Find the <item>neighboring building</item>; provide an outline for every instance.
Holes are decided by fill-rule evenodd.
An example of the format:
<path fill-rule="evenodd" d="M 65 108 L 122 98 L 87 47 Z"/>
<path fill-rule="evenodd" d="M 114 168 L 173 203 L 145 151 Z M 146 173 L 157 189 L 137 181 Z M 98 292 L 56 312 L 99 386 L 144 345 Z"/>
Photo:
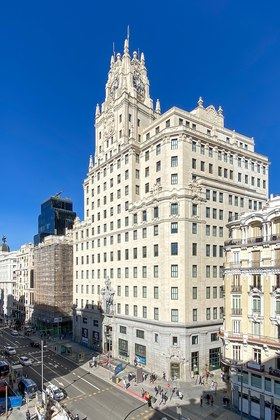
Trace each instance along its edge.
<path fill-rule="evenodd" d="M 39 328 L 57 332 L 61 330 L 66 331 L 72 329 L 72 324 L 71 320 L 73 300 L 73 248 L 71 234 L 64 236 L 48 236 L 44 238 L 43 242 L 34 248 L 34 276 L 35 282 L 34 305 L 32 317 L 33 322 L 35 322 Z"/>
<path fill-rule="evenodd" d="M 225 320 L 224 329 L 221 333 L 224 343 L 224 357 L 223 361 L 224 369 L 230 373 L 234 406 L 241 408 L 241 395 L 243 391 L 242 411 L 256 418 L 275 419 L 280 417 L 280 196 L 272 197 L 260 210 L 242 214 L 238 220 L 229 222 L 230 238 L 225 244 L 226 255 L 225 272 Z M 236 374 L 239 368 L 240 374 Z"/>
<path fill-rule="evenodd" d="M 254 152 L 253 139 L 224 127 L 224 119 L 221 107 L 217 110 L 212 105 L 205 108 L 200 97 L 197 108 L 189 112 L 174 107 L 161 115 L 160 104 L 157 100 L 155 109 L 149 93 L 149 82 L 143 53 L 140 57 L 135 51 L 130 58 L 127 39 L 123 54 L 112 56 L 104 103 L 96 108 L 95 129 L 95 158 L 90 158 L 88 173 L 84 183 L 84 220 L 74 223 L 74 301 L 75 305 L 74 330 L 76 340 L 93 347 L 101 314 L 95 308 L 102 307 L 103 324 L 100 342 L 104 351 L 112 349 L 113 355 L 130 362 L 136 360 L 150 370 L 184 379 L 193 371 L 219 367 L 221 344 L 218 339 L 218 332 L 223 323 L 224 309 L 223 269 L 223 245 L 228 236 L 226 227 L 227 221 L 239 218 L 239 212 L 260 208 L 267 197 L 268 179 L 268 158 Z"/>
<path fill-rule="evenodd" d="M 38 218 L 38 234 L 34 236 L 34 244 L 37 245 L 48 235 L 65 235 L 67 229 L 72 229 L 73 223 L 77 214 L 73 210 L 73 205 L 71 200 L 67 198 L 61 198 L 59 193 L 56 195 L 51 197 L 41 205 L 41 213 Z"/>
<path fill-rule="evenodd" d="M 0 245 L 0 318 L 1 322 L 11 320 L 13 316 L 14 291 L 16 283 L 16 262 L 17 252 L 13 251 L 11 252 L 9 247 L 6 242 L 6 238 L 4 236 Z"/>
<path fill-rule="evenodd" d="M 31 319 L 32 315 L 34 300 L 34 246 L 32 243 L 28 243 L 21 246 L 17 252 L 16 261 L 16 283 L 14 293 L 14 317 L 19 320 L 20 323 L 23 323 Z"/>

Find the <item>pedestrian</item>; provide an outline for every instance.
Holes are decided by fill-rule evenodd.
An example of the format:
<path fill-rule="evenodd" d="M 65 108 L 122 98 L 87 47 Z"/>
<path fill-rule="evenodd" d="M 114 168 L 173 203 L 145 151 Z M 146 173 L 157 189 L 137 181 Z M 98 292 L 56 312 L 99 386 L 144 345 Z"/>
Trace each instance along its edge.
<path fill-rule="evenodd" d="M 213 405 L 214 399 L 212 393 L 210 397 L 210 403 L 212 407 Z"/>
<path fill-rule="evenodd" d="M 144 388 L 141 388 L 141 395 L 143 399 L 145 395 L 145 392 Z"/>
<path fill-rule="evenodd" d="M 203 398 L 201 395 L 200 400 L 200 405 L 202 408 L 203 404 Z"/>
<path fill-rule="evenodd" d="M 183 393 L 182 395 L 181 391 L 179 391 L 178 396 L 181 401 L 183 398 Z"/>
<path fill-rule="evenodd" d="M 208 393 L 206 396 L 207 405 L 209 405 L 210 397 L 210 396 Z"/>
<path fill-rule="evenodd" d="M 192 369 L 191 374 L 191 379 L 194 379 L 194 373 Z"/>
<path fill-rule="evenodd" d="M 159 391 L 157 386 L 156 385 L 154 389 L 155 391 L 155 395 L 157 396 Z"/>
<path fill-rule="evenodd" d="M 164 371 L 162 376 L 163 380 L 166 380 L 166 373 Z"/>
<path fill-rule="evenodd" d="M 202 383 L 202 378 L 200 374 L 199 376 L 199 385 L 203 384 Z"/>
<path fill-rule="evenodd" d="M 162 389 L 160 385 L 158 385 L 158 392 L 161 394 Z"/>
<path fill-rule="evenodd" d="M 148 407 L 152 407 L 151 395 L 150 397 L 150 394 L 147 400 L 148 404 Z"/>
<path fill-rule="evenodd" d="M 137 358 L 135 356 L 134 361 L 134 365 L 136 368 L 137 364 Z"/>

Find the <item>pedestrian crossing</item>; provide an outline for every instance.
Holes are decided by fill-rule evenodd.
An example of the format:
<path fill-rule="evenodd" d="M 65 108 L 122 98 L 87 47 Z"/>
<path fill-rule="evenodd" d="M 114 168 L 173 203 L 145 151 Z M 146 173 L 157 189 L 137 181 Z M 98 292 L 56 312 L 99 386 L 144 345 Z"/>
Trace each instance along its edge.
<path fill-rule="evenodd" d="M 63 403 L 65 405 L 67 405 L 69 403 L 76 402 L 74 401 L 84 400 L 90 397 L 94 397 L 95 396 L 111 390 L 114 389 L 114 386 L 107 386 L 109 387 L 87 394 L 82 394 L 72 397 L 66 397 L 66 398 Z"/>

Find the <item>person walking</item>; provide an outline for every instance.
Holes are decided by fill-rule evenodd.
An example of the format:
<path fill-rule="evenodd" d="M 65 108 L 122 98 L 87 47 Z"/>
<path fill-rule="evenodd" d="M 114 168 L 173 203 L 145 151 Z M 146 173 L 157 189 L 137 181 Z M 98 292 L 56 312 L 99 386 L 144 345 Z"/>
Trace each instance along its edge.
<path fill-rule="evenodd" d="M 201 395 L 200 400 L 200 405 L 202 408 L 203 404 L 203 398 Z"/>
<path fill-rule="evenodd" d="M 212 407 L 213 405 L 214 399 L 212 393 L 210 397 L 210 403 Z"/>
<path fill-rule="evenodd" d="M 155 394 L 157 397 L 159 390 L 157 386 L 156 385 L 154 389 L 155 390 Z"/>

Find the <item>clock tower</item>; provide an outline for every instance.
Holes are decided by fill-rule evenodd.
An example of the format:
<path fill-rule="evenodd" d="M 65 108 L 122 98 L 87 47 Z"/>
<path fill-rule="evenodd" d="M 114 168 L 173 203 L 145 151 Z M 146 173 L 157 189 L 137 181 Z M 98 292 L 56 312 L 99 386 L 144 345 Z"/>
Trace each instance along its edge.
<path fill-rule="evenodd" d="M 129 51 L 129 42 L 127 38 L 124 43 L 124 49 L 123 54 L 118 53 L 112 55 L 105 91 L 105 100 L 101 106 L 97 105 L 95 117 L 95 136 L 96 144 L 95 157 L 96 163 L 101 164 L 108 160 L 121 150 L 128 143 L 137 145 L 143 141 L 142 136 L 143 129 L 152 123 L 155 118 L 159 115 L 160 111 L 159 103 L 157 100 L 157 109 L 153 110 L 153 102 L 150 97 L 149 88 L 149 83 L 145 61 L 144 54 L 139 55 L 135 50 L 131 57 Z"/>

